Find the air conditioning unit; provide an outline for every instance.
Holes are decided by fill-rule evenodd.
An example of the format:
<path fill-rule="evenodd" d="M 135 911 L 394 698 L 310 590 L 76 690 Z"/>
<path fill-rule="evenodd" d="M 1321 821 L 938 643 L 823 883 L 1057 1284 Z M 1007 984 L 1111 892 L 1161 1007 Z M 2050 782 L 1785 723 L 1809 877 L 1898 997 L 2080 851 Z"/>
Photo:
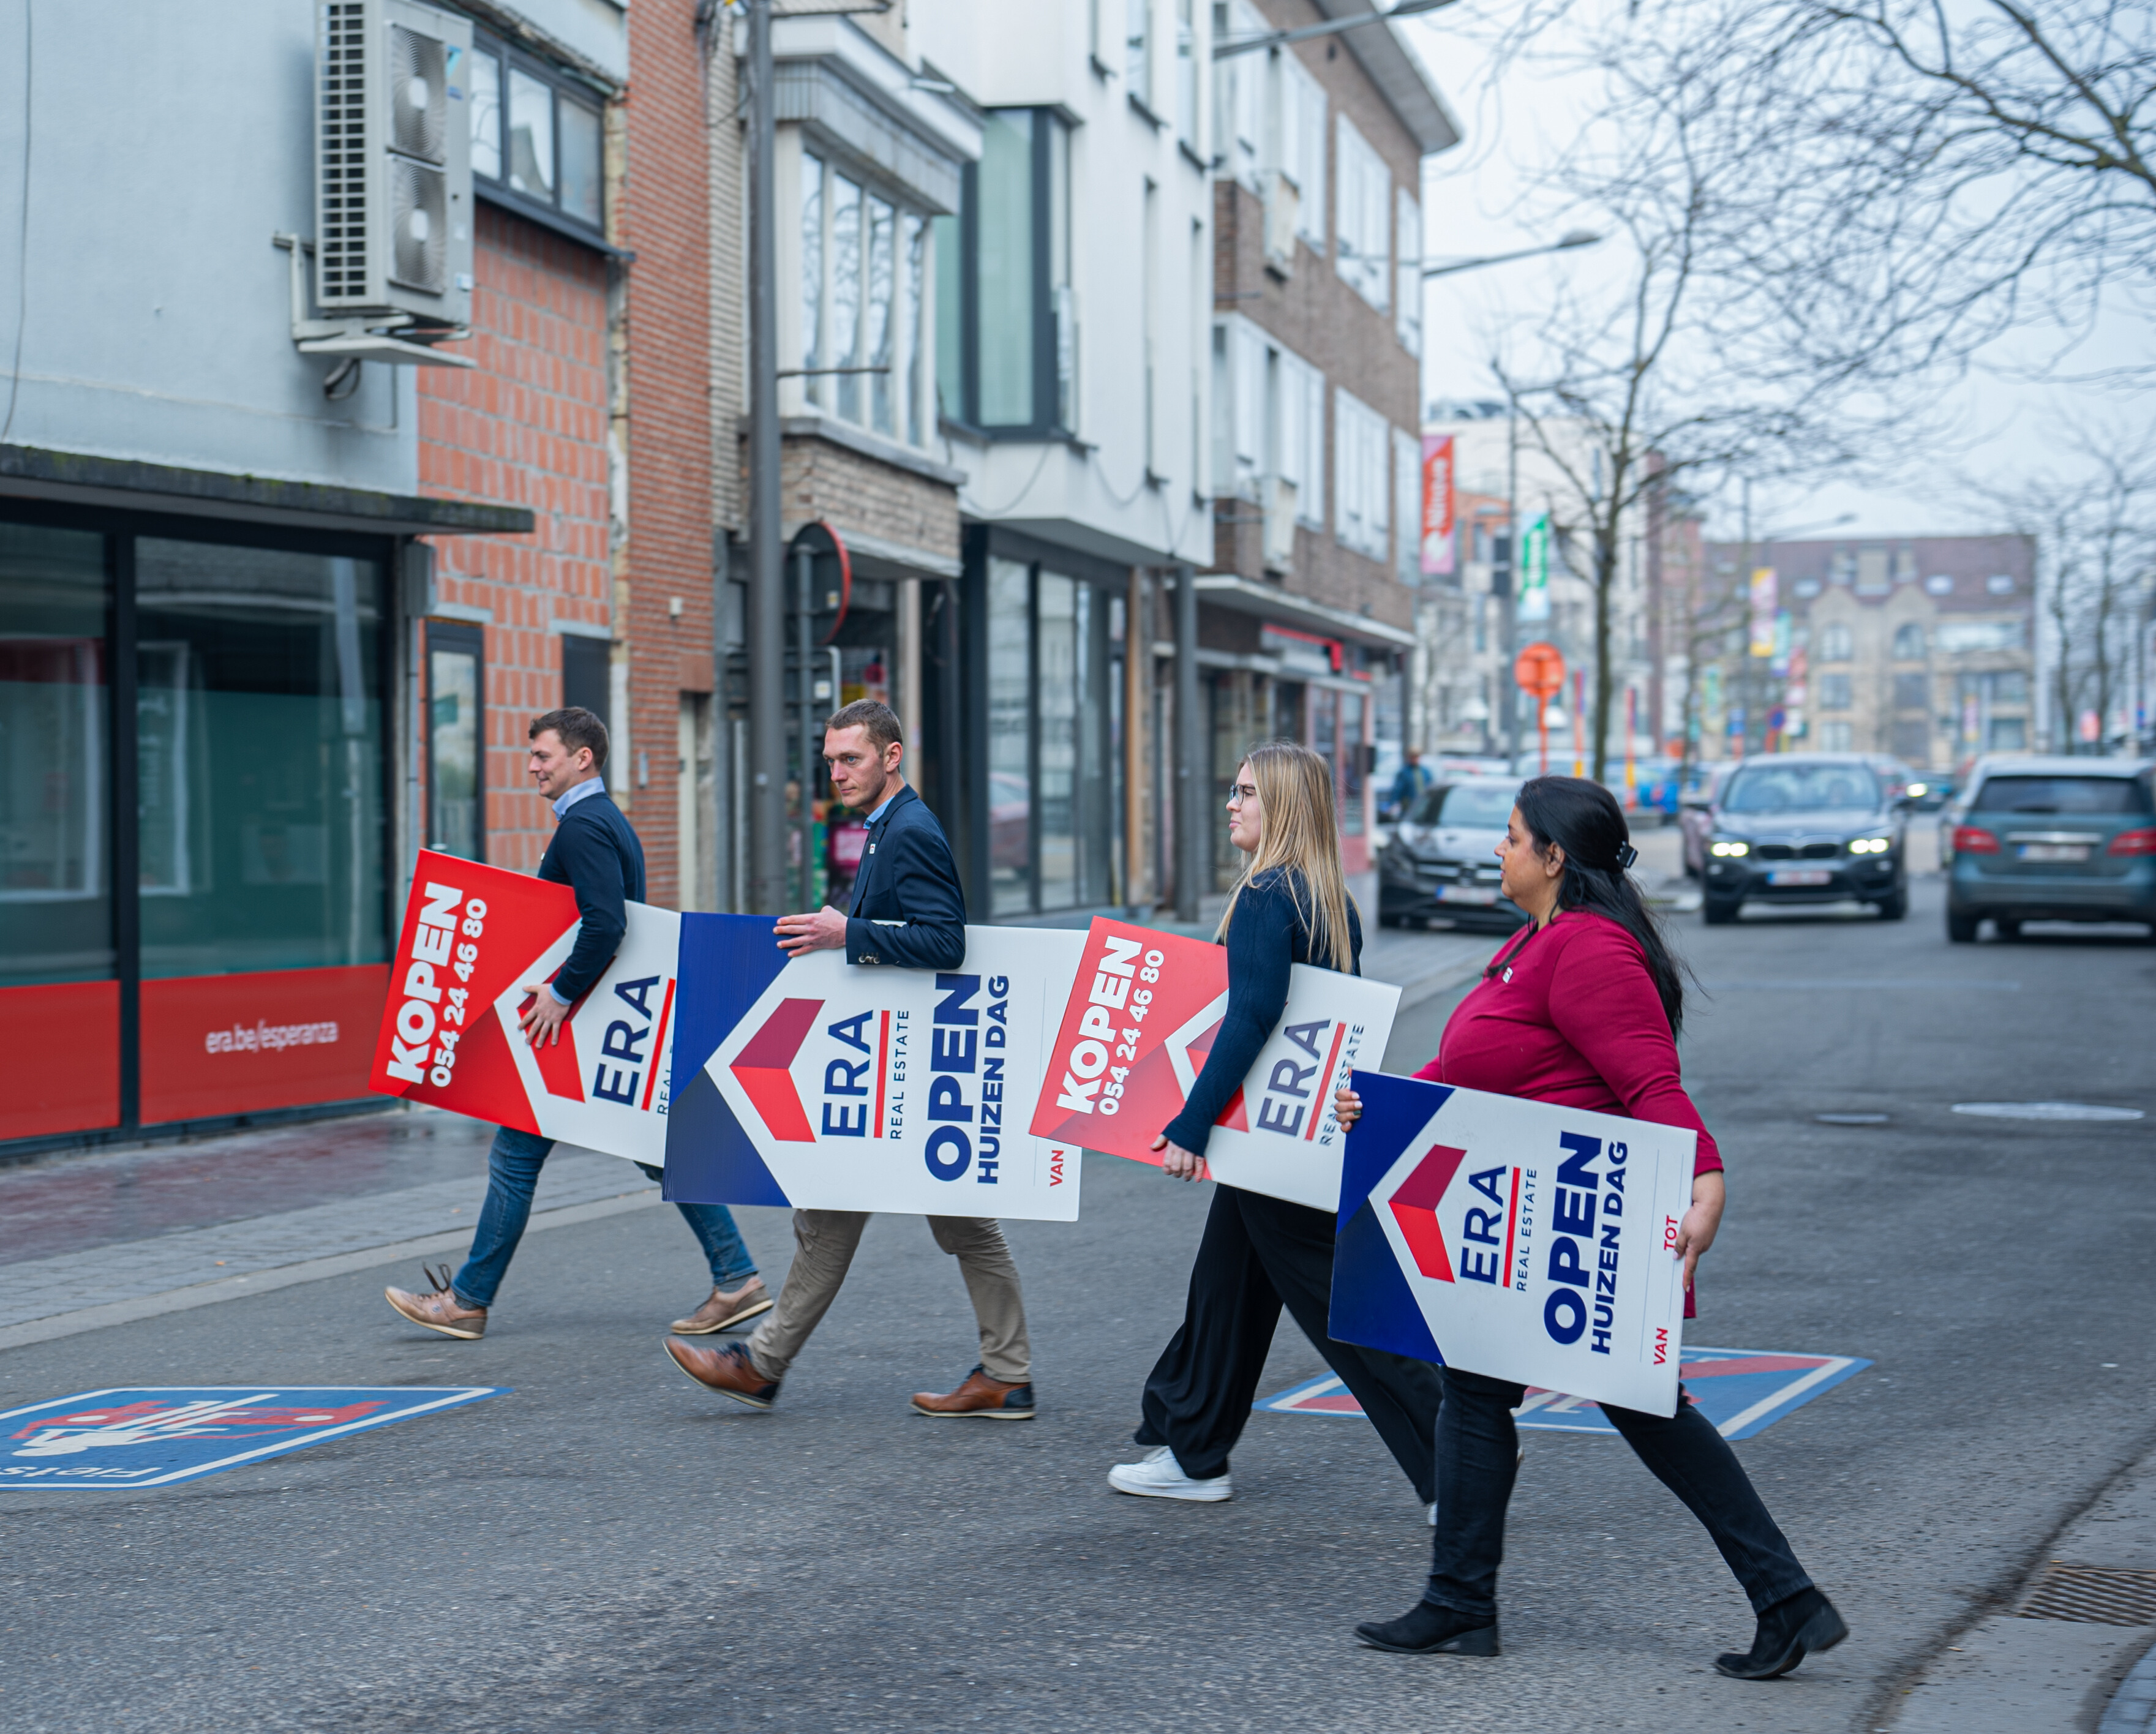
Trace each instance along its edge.
<path fill-rule="evenodd" d="M 1263 559 L 1266 569 L 1286 572 L 1292 570 L 1295 551 L 1295 535 L 1298 510 L 1299 490 L 1296 483 L 1277 475 L 1269 475 L 1262 479 Z"/>
<path fill-rule="evenodd" d="M 359 354 L 361 331 L 392 332 L 403 350 L 468 334 L 472 282 L 474 217 L 468 80 L 471 62 L 471 28 L 466 20 L 411 0 L 317 0 L 317 236 L 315 246 L 315 302 L 346 336 L 315 334 L 300 346 L 310 352 Z M 367 351 L 364 358 L 423 360 L 425 357 Z"/>
<path fill-rule="evenodd" d="M 1278 168 L 1265 171 L 1260 182 L 1264 213 L 1263 228 L 1265 264 L 1268 269 L 1284 278 L 1291 273 L 1299 221 L 1300 192 L 1296 181 Z"/>

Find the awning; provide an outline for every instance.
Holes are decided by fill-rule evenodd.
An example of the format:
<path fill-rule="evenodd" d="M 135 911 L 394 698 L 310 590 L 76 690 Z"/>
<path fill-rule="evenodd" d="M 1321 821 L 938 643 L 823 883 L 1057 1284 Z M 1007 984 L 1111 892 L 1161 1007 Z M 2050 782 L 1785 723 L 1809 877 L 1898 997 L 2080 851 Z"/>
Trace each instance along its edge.
<path fill-rule="evenodd" d="M 1291 593 L 1277 587 L 1233 574 L 1204 574 L 1195 579 L 1199 601 L 1300 629 L 1366 645 L 1411 649 L 1416 641 L 1414 631 Z"/>
<path fill-rule="evenodd" d="M 424 497 L 196 469 L 28 447 L 0 444 L 0 496 L 141 512 L 160 512 L 291 527 L 389 535 L 527 534 L 534 529 L 534 514 L 526 508 Z"/>

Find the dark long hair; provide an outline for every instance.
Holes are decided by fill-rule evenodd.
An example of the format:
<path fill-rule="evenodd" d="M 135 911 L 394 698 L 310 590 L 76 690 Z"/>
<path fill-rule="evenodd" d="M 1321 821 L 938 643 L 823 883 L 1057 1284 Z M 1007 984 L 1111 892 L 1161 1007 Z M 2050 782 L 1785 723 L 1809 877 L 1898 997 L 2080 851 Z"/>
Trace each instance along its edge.
<path fill-rule="evenodd" d="M 1681 1029 L 1684 997 L 1682 967 L 1670 949 L 1659 921 L 1625 871 L 1637 857 L 1630 843 L 1628 824 L 1620 804 L 1609 790 L 1596 782 L 1573 777 L 1544 776 L 1524 782 L 1515 801 L 1538 854 L 1546 858 L 1552 844 L 1563 848 L 1565 863 L 1557 893 L 1559 910 L 1582 910 L 1607 917 L 1625 928 L 1639 941 L 1674 1037 Z"/>

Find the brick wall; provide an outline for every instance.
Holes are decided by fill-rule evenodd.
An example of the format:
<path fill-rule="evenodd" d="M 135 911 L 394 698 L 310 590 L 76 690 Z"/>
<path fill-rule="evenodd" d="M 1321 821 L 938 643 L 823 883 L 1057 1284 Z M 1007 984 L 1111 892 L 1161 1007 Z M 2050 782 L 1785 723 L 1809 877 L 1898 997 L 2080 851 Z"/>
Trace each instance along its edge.
<path fill-rule="evenodd" d="M 621 767 L 633 818 L 644 847 L 650 901 L 679 906 L 677 718 L 683 692 L 709 692 L 712 684 L 712 582 L 710 177 L 703 59 L 695 0 L 640 0 L 629 11 L 632 80 L 624 106 L 627 144 L 614 227 L 619 244 L 636 255 L 628 272 L 626 361 L 627 536 L 614 634 L 629 655 L 629 762 Z"/>
<path fill-rule="evenodd" d="M 561 703 L 561 652 L 555 618 L 604 623 L 609 611 L 606 331 L 607 266 L 599 254 L 486 203 L 477 205 L 470 370 L 418 369 L 419 490 L 428 495 L 529 506 L 537 522 L 530 536 L 456 536 L 434 540 L 439 600 L 492 613 L 485 629 L 487 854 L 491 863 L 521 871 L 536 868 L 553 825 L 525 772 L 525 731 L 531 716 Z"/>
<path fill-rule="evenodd" d="M 788 527 L 819 519 L 831 521 L 843 536 L 854 530 L 956 560 L 960 553 L 960 522 L 955 490 L 950 485 L 918 475 L 819 439 L 795 437 L 783 441 L 781 469 L 782 518 Z"/>

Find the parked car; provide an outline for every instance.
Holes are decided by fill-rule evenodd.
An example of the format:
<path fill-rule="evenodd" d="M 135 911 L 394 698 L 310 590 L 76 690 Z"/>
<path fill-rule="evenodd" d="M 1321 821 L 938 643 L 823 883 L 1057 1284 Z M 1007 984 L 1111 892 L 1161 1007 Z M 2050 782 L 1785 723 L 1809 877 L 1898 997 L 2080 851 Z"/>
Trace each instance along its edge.
<path fill-rule="evenodd" d="M 1506 830 L 1519 787 L 1519 778 L 1472 777 L 1434 786 L 1425 792 L 1396 829 L 1379 855 L 1379 921 L 1389 926 L 1440 916 L 1466 925 L 1496 926 L 1510 931 L 1527 919 L 1499 890 L 1501 870 L 1495 851 Z"/>
<path fill-rule="evenodd" d="M 1773 754 L 1743 760 L 1730 773 L 1711 808 L 1702 897 L 1702 919 L 1709 925 L 1733 921 L 1748 900 L 1803 905 L 1856 899 L 1875 905 L 1884 920 L 1902 920 L 1907 909 L 1905 806 L 1890 794 L 1886 782 L 1867 757 L 1856 754 Z"/>
<path fill-rule="evenodd" d="M 1974 941 L 1982 920 L 1993 919 L 2000 938 L 2013 938 L 2026 920 L 2148 922 L 2156 937 L 2156 767 L 2146 760 L 2017 757 L 1981 759 L 1972 771 L 1968 795 L 1948 808 L 1951 834 L 1946 924 L 1950 941 Z"/>
<path fill-rule="evenodd" d="M 1681 839 L 1682 870 L 1686 876 L 1697 880 L 1703 877 L 1715 798 L 1738 762 L 1723 761 L 1693 766 L 1691 777 L 1680 794 L 1678 819 Z"/>
<path fill-rule="evenodd" d="M 1656 814 L 1660 823 L 1666 825 L 1677 822 L 1682 798 L 1683 764 L 1675 757 L 1656 755 L 1637 759 L 1634 766 L 1635 810 L 1642 818 L 1650 813 Z M 1621 785 L 1619 798 L 1623 798 Z"/>

